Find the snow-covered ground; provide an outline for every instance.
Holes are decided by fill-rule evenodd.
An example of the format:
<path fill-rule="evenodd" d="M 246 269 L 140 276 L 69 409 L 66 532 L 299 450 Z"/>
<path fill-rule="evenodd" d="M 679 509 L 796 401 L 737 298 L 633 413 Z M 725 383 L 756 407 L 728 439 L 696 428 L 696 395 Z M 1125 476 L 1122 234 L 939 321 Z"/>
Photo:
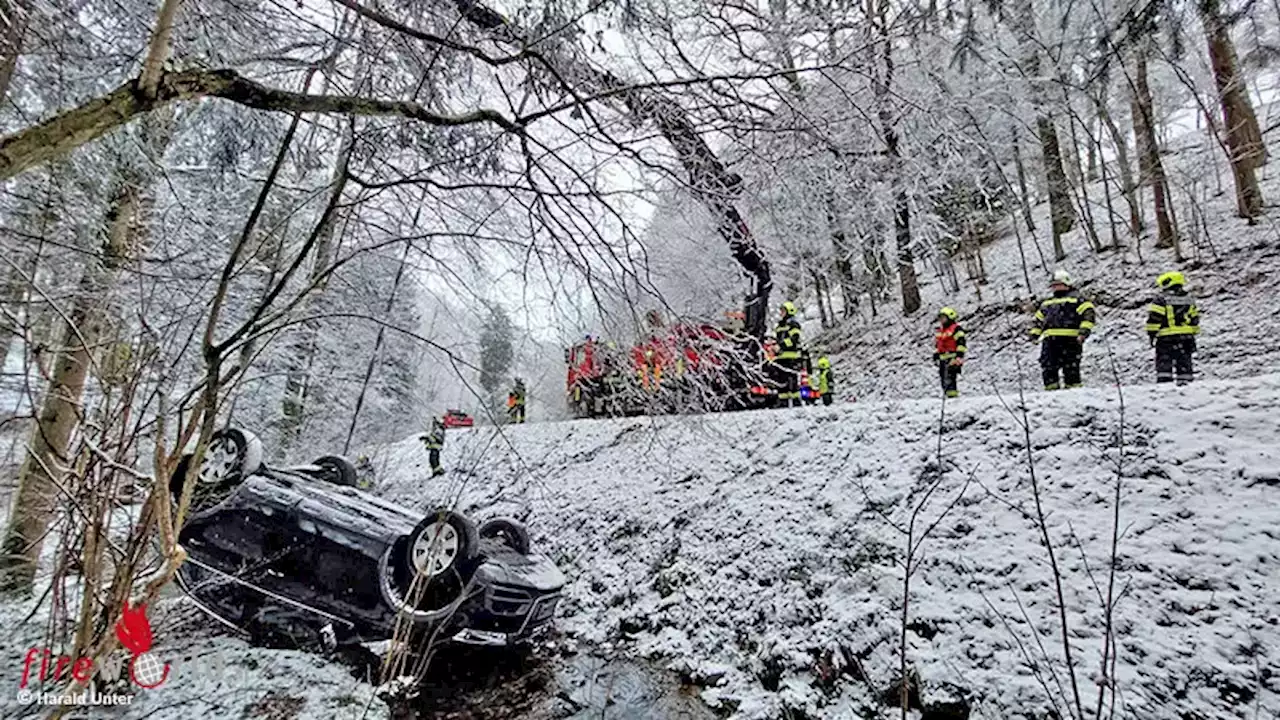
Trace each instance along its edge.
<path fill-rule="evenodd" d="M 375 695 L 373 686 L 355 678 L 347 667 L 311 653 L 253 647 L 239 639 L 211 630 L 211 624 L 175 592 L 149 611 L 155 642 L 151 655 L 170 666 L 168 678 L 155 689 L 134 688 L 126 681 L 123 686 L 133 697 L 129 705 L 66 708 L 68 718 L 117 718 L 121 720 L 163 719 L 250 718 L 277 720 L 385 720 L 390 715 L 386 704 Z M 20 695 L 25 655 L 32 648 L 44 648 L 41 619 L 47 619 L 47 608 L 33 618 L 27 618 L 28 603 L 7 602 L 0 604 L 0 658 L 0 717 L 46 717 L 54 707 L 42 706 Z M 31 676 L 26 690 L 35 690 L 40 684 Z M 116 657 L 127 663 L 128 654 L 120 649 Z M 44 691 L 55 694 L 59 687 L 49 684 Z"/>
<path fill-rule="evenodd" d="M 420 509 L 461 492 L 461 508 L 479 518 L 506 513 L 528 520 L 539 548 L 555 557 L 570 578 L 561 624 L 570 635 L 591 644 L 663 660 L 706 685 L 703 698 L 737 718 L 864 718 L 896 678 L 905 538 L 899 531 L 938 466 L 940 400 L 922 399 L 703 416 L 525 425 L 496 436 L 491 428 L 451 432 L 445 452 L 449 482 L 427 479 L 425 453 L 416 439 L 383 449 L 380 460 L 397 470 L 379 480 L 379 492 Z M 1118 449 L 1119 401 L 1115 386 L 1026 395 L 1034 465 L 1065 590 L 1077 679 L 1087 707 L 1096 699 L 1112 509 L 1117 460 L 1122 459 L 1117 621 L 1120 718 L 1266 718 L 1280 714 L 1280 508 L 1280 373 L 1192 385 L 1125 387 L 1124 450 Z M 947 402 L 941 442 L 945 479 L 921 513 L 916 529 L 927 527 L 973 477 L 958 504 L 924 543 L 912 581 L 908 661 L 923 681 L 924 706 L 938 711 L 955 694 L 966 696 L 974 718 L 1039 718 L 1069 695 L 1048 558 L 1031 515 L 1034 507 L 1016 397 L 992 395 Z"/>
<path fill-rule="evenodd" d="M 1164 160 L 1170 179 L 1186 262 L 1176 263 L 1172 250 L 1156 250 L 1149 192 L 1142 197 L 1147 227 L 1139 249 L 1127 232 L 1127 206 L 1113 187 L 1113 201 L 1121 249 L 1093 253 L 1080 222 L 1062 239 L 1068 258 L 1056 263 L 1053 258 L 1047 202 L 1033 208 L 1039 252 L 1019 215 L 1018 223 L 1035 297 L 1046 298 L 1048 278 L 1056 268 L 1068 269 L 1083 293 L 1097 303 L 1099 320 L 1094 340 L 1086 345 L 1083 366 L 1086 385 L 1110 384 L 1112 354 L 1124 383 L 1154 382 L 1154 359 L 1143 328 L 1147 305 L 1156 295 L 1155 277 L 1171 269 L 1182 269 L 1203 314 L 1196 373 L 1203 378 L 1245 377 L 1280 369 L 1280 227 L 1274 217 L 1264 216 L 1253 226 L 1236 216 L 1233 188 L 1219 148 L 1207 143 L 1204 132 L 1178 126 L 1186 132 L 1172 140 Z M 832 332 L 821 334 L 814 307 L 807 307 L 806 333 L 817 351 L 831 353 L 841 397 L 862 400 L 933 396 L 941 392 L 935 366 L 931 362 L 934 318 L 939 307 L 955 306 L 968 333 L 969 358 L 960 381 L 961 393 L 987 394 L 997 386 L 1007 391 L 1016 385 L 1018 364 L 1035 369 L 1040 350 L 1025 339 L 1034 309 L 1026 284 L 1012 219 L 1001 224 L 999 237 L 982 251 L 989 282 L 981 287 L 968 280 L 957 257 L 960 293 L 951 293 L 925 262 L 917 262 L 924 305 L 915 315 L 903 318 L 897 298 L 873 318 L 863 302 L 862 314 Z M 1088 185 L 1094 219 L 1103 244 L 1111 242 L 1101 182 Z M 1280 200 L 1280 177 L 1271 163 L 1259 172 L 1263 197 L 1273 204 Z M 1207 236 L 1196 229 L 1187 192 L 1194 190 L 1204 215 L 1209 242 L 1192 243 L 1193 235 Z M 1223 192 L 1217 194 L 1213 171 L 1220 173 Z M 1271 157 L 1280 157 L 1280 148 L 1271 137 Z M 1262 114 L 1273 112 L 1274 103 L 1259 107 Z"/>

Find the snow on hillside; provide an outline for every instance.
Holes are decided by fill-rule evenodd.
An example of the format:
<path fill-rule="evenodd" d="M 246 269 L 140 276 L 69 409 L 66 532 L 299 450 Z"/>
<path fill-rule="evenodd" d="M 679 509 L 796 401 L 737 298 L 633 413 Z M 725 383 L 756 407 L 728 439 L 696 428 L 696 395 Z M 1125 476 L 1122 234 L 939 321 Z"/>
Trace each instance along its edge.
<path fill-rule="evenodd" d="M 222 633 L 175 589 L 148 611 L 156 640 L 150 654 L 171 667 L 165 682 L 153 689 L 138 689 L 124 681 L 120 688 L 99 687 L 101 694 L 127 693 L 133 696 L 128 705 L 66 708 L 69 718 L 133 720 L 172 718 L 273 718 L 293 720 L 387 720 L 390 709 L 374 693 L 374 687 L 353 677 L 351 669 L 316 654 L 251 646 L 242 640 Z M 0 602 L 0 657 L 4 658 L 0 671 L 0 718 L 47 717 L 53 708 L 20 694 L 25 656 L 31 648 L 46 648 L 47 605 L 32 617 L 28 602 Z M 31 670 L 26 691 L 40 690 L 38 660 Z M 49 683 L 42 692 L 61 693 L 61 685 Z M 128 652 L 118 649 L 115 658 L 127 664 Z M 62 598 L 68 606 L 75 606 L 69 599 Z M 68 592 L 77 592 L 73 583 Z"/>
<path fill-rule="evenodd" d="M 1035 297 L 1048 296 L 1047 280 L 1055 268 L 1068 269 L 1083 292 L 1098 305 L 1099 323 L 1094 340 L 1086 346 L 1083 365 L 1086 385 L 1111 385 L 1110 347 L 1124 383 L 1154 382 L 1153 354 L 1143 329 L 1146 305 L 1157 293 L 1155 277 L 1171 269 L 1182 269 L 1203 313 L 1197 372 L 1203 378 L 1243 377 L 1280 369 L 1280 312 L 1275 303 L 1280 294 L 1280 225 L 1265 215 L 1252 227 L 1236 216 L 1229 174 L 1222 179 L 1223 192 L 1212 196 L 1212 169 L 1224 174 L 1219 148 L 1205 145 L 1204 132 L 1183 127 L 1186 132 L 1173 140 L 1165 159 L 1173 185 L 1186 262 L 1176 263 L 1172 250 L 1156 250 L 1150 196 L 1142 197 L 1149 233 L 1137 250 L 1126 229 L 1127 215 L 1115 218 L 1122 249 L 1093 253 L 1080 223 L 1062 240 L 1068 257 L 1059 263 L 1053 260 L 1047 202 L 1036 207 L 1033 213 L 1044 264 L 1024 224 L 1019 226 Z M 1002 224 L 1001 236 L 982 251 L 989 282 L 981 287 L 968 280 L 958 257 L 959 294 L 950 293 L 926 262 L 917 262 L 924 308 L 904 319 L 897 297 L 873 319 L 868 309 L 839 329 L 820 336 L 817 322 L 805 324 L 816 350 L 831 353 L 839 383 L 838 395 L 862 400 L 933 396 L 941 392 L 931 356 L 933 325 L 938 308 L 949 305 L 958 310 L 969 337 L 970 356 L 960 381 L 961 393 L 986 394 L 996 385 L 1007 391 L 1016 385 L 1018 363 L 1037 370 L 1039 348 L 1025 341 L 1033 310 L 1026 285 L 1012 220 Z M 1183 187 L 1194 180 L 1205 217 L 1212 246 L 1192 244 L 1193 224 Z M 1101 183 L 1088 186 L 1101 242 L 1110 243 Z M 1259 177 L 1264 197 L 1273 203 L 1280 199 L 1280 178 L 1267 167 Z M 1127 213 L 1122 197 L 1113 197 L 1117 213 Z M 1272 157 L 1278 156 L 1280 146 L 1272 142 Z"/>
<path fill-rule="evenodd" d="M 704 685 L 703 698 L 736 718 L 866 718 L 897 677 L 904 538 L 897 530 L 936 469 L 940 401 L 912 400 L 717 415 L 573 422 L 451 432 L 445 453 L 449 481 L 427 480 L 425 453 L 415 439 L 382 449 L 380 460 L 397 470 L 379 481 L 380 493 L 418 509 L 461 493 L 460 507 L 478 519 L 506 513 L 528 521 L 537 547 L 555 557 L 570 579 L 560 625 L 585 643 L 664 661 Z M 1260 718 L 1280 715 L 1280 415 L 1280 373 L 1260 377 L 1200 383 L 1185 390 L 1166 386 L 1127 387 L 1116 629 L 1119 640 L 1120 718 Z M 924 706 L 938 713 L 968 704 L 975 719 L 1044 718 L 1067 688 L 1048 559 L 1035 526 L 1022 430 L 1004 403 L 1016 405 L 1016 397 L 984 396 L 947 402 L 942 449 L 947 473 L 918 527 L 931 523 L 973 474 L 963 498 L 926 542 L 912 584 L 908 661 L 922 679 Z M 1098 586 L 1105 588 L 1119 422 L 1118 394 L 1111 388 L 1027 394 L 1035 466 L 1065 587 L 1076 672 L 1086 706 L 1094 703 L 1103 622 Z"/>

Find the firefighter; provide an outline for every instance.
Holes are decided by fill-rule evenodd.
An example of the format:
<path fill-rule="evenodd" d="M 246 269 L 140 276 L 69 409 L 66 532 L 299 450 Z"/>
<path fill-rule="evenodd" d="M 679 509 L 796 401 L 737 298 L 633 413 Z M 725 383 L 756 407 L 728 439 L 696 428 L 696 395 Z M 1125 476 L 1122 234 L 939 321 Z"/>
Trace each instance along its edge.
<path fill-rule="evenodd" d="M 1145 328 L 1155 351 L 1157 383 L 1176 381 L 1179 386 L 1193 381 L 1193 354 L 1196 349 L 1195 335 L 1199 333 L 1199 311 L 1192 297 L 1186 293 L 1184 274 L 1174 271 L 1159 275 L 1157 285 L 1161 290 L 1161 295 L 1151 303 Z"/>
<path fill-rule="evenodd" d="M 933 358 L 938 367 L 944 396 L 953 399 L 959 395 L 957 383 L 967 352 L 965 332 L 958 322 L 958 312 L 952 308 L 944 307 L 939 310 L 937 317 L 939 325 L 935 333 L 935 350 Z"/>
<path fill-rule="evenodd" d="M 1049 285 L 1054 295 L 1041 303 L 1030 331 L 1030 340 L 1041 344 L 1040 363 L 1045 390 L 1056 390 L 1061 387 L 1074 388 L 1082 386 L 1080 365 L 1083 346 L 1095 326 L 1096 314 L 1094 304 L 1078 294 L 1068 273 L 1063 270 L 1056 270 Z"/>
<path fill-rule="evenodd" d="M 357 474 L 357 487 L 364 490 L 372 489 L 375 479 L 375 469 L 370 459 L 367 455 L 360 455 L 355 462 L 355 467 Z"/>
<path fill-rule="evenodd" d="M 438 417 L 433 417 L 430 430 L 420 436 L 429 453 L 429 460 L 433 477 L 443 475 L 445 471 L 441 464 L 440 455 L 444 445 L 446 427 L 442 419 Z"/>
<path fill-rule="evenodd" d="M 619 364 L 619 353 L 617 345 L 610 340 L 607 344 L 607 352 L 603 354 L 601 361 L 601 376 L 602 388 L 600 413 L 606 416 L 615 416 L 619 414 L 624 391 L 624 376 Z"/>
<path fill-rule="evenodd" d="M 779 404 L 784 407 L 799 406 L 801 402 L 800 381 L 801 372 L 804 368 L 805 355 L 801 340 L 801 329 L 796 314 L 797 310 L 792 302 L 788 301 L 783 303 L 780 309 L 780 319 L 775 328 L 775 334 L 778 350 L 774 360 L 775 371 L 780 388 L 778 395 Z"/>
<path fill-rule="evenodd" d="M 834 400 L 834 377 L 830 361 L 825 355 L 818 358 L 816 362 L 816 386 L 818 394 L 824 405 L 828 406 L 832 404 Z"/>
<path fill-rule="evenodd" d="M 525 422 L 526 390 L 524 382 L 521 378 L 515 378 L 513 388 L 509 393 L 507 400 L 507 404 L 509 417 L 509 422 L 513 423 L 520 424 Z"/>

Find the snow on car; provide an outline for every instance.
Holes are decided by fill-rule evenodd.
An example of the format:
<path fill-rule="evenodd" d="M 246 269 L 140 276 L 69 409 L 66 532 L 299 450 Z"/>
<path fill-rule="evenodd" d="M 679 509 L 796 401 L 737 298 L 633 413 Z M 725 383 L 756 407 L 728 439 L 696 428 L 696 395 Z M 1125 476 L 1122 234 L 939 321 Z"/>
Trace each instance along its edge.
<path fill-rule="evenodd" d="M 230 626 L 259 638 L 284 638 L 303 646 L 344 644 L 389 639 L 401 619 L 408 621 L 418 638 L 434 637 L 460 643 L 507 646 L 527 643 L 544 632 L 552 621 L 566 578 L 547 557 L 531 552 L 528 532 L 519 521 L 498 517 L 477 525 L 462 514 L 442 507 L 420 516 L 355 488 L 355 469 L 345 457 L 327 456 L 310 465 L 274 469 L 264 464 L 261 441 L 248 432 L 230 428 L 216 433 L 194 478 L 193 510 L 178 539 L 189 555 L 178 574 L 179 585 L 201 609 Z M 184 457 L 170 480 L 171 493 L 180 493 L 190 469 L 191 456 Z"/>

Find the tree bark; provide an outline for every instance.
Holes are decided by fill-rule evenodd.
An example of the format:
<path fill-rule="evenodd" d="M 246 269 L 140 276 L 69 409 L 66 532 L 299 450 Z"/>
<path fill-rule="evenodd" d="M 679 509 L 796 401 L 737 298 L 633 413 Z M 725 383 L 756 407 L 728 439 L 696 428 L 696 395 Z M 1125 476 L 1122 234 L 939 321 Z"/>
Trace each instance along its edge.
<path fill-rule="evenodd" d="M 145 98 L 154 99 L 156 96 L 164 65 L 171 53 L 171 37 L 175 18 L 182 0 L 163 0 L 154 25 L 152 35 L 148 45 L 148 51 L 139 75 L 138 88 Z"/>
<path fill-rule="evenodd" d="M 64 332 L 63 350 L 58 354 L 36 423 L 28 440 L 28 450 L 18 474 L 18 485 L 0 553 L 0 569 L 8 571 L 0 583 L 9 590 L 30 590 L 43 541 L 56 510 L 57 496 L 68 480 L 64 473 L 71 466 L 70 440 L 81 419 L 83 391 L 108 318 L 108 301 L 124 266 L 131 262 L 145 221 L 142 215 L 148 175 L 139 164 L 121 171 L 120 183 L 105 219 L 105 231 L 99 254 L 86 265 Z M 168 118 L 155 116 L 143 129 L 145 146 L 157 163 L 172 136 Z"/>
<path fill-rule="evenodd" d="M 1042 152 L 1042 159 L 1049 197 L 1055 257 L 1059 261 L 1065 258 L 1065 251 L 1062 246 L 1061 236 L 1071 230 L 1075 221 L 1075 212 L 1071 202 L 1070 189 L 1065 172 L 1054 118 L 1047 114 L 1049 95 L 1045 80 L 1041 75 L 1041 60 L 1034 11 L 1031 0 L 1019 0 L 1014 12 L 1015 33 L 1019 38 L 1020 66 L 1030 85 L 1032 102 L 1039 111 L 1036 120 L 1036 129 Z"/>
<path fill-rule="evenodd" d="M 823 282 L 820 274 L 817 269 L 811 266 L 809 270 L 820 314 L 820 319 L 821 327 L 825 329 L 831 327 L 832 323 L 831 319 L 828 315 L 823 296 Z"/>
<path fill-rule="evenodd" d="M 291 112 L 404 117 L 440 127 L 485 123 L 494 124 L 509 132 L 520 133 L 522 127 L 497 111 L 482 109 L 455 116 L 437 114 L 416 103 L 349 96 L 311 95 L 270 88 L 245 78 L 231 69 L 163 73 L 153 98 L 143 97 L 136 77 L 106 95 L 0 139 L 0 182 L 27 169 L 64 155 L 137 117 L 172 103 L 208 97 L 216 97 L 259 110 Z"/>
<path fill-rule="evenodd" d="M 1017 129 L 1015 128 L 1011 131 L 1012 147 L 1014 155 L 1016 175 L 1020 198 L 1021 213 L 1029 232 L 1035 234 L 1035 227 L 1032 214 L 1032 207 L 1027 186 L 1025 169 L 1020 148 Z"/>
<path fill-rule="evenodd" d="M 1137 196 L 1138 183 L 1133 178 L 1125 135 L 1121 132 L 1111 116 L 1104 99 L 1095 100 L 1100 117 L 1116 150 L 1117 162 L 1117 169 L 1121 185 L 1121 192 L 1126 202 L 1129 212 L 1129 223 L 1131 236 L 1137 241 L 1141 234 L 1143 224 L 1140 206 Z"/>
<path fill-rule="evenodd" d="M 1237 210 L 1240 217 L 1252 219 L 1262 213 L 1263 200 L 1256 176 L 1255 169 L 1265 163 L 1266 153 L 1257 119 L 1246 91 L 1244 79 L 1239 70 L 1236 53 L 1229 28 L 1221 15 L 1218 0 L 1200 0 L 1199 7 L 1208 42 L 1208 51 L 1222 110 L 1229 156 L 1236 188 Z"/>
<path fill-rule="evenodd" d="M 1168 183 L 1163 167 L 1154 125 L 1155 116 L 1153 102 L 1148 83 L 1147 56 L 1148 49 L 1145 44 L 1150 40 L 1141 41 L 1135 55 L 1133 115 L 1139 157 L 1140 181 L 1151 186 L 1157 227 L 1157 248 L 1169 248 L 1175 245 L 1175 230 L 1170 216 Z"/>
<path fill-rule="evenodd" d="M 309 323 L 303 323 L 292 345 L 286 373 L 286 384 L 282 405 L 282 422 L 279 454 L 283 457 L 293 446 L 302 427 L 311 374 L 319 340 L 315 327 Z M 323 292 L 322 281 L 332 262 L 334 230 L 339 221 L 338 207 L 349 176 L 349 166 L 354 140 L 353 133 L 343 138 L 332 178 L 332 191 L 326 207 L 312 232 L 313 236 L 307 245 L 312 248 L 313 259 L 308 283 L 316 287 L 307 302 L 315 302 L 315 296 Z M 305 312 L 305 303 L 299 307 L 301 312 Z"/>
<path fill-rule="evenodd" d="M 883 62 L 883 76 L 873 80 L 873 91 L 877 101 L 878 113 L 886 154 L 890 158 L 895 186 L 893 221 L 897 264 L 904 315 L 916 312 L 922 305 L 911 243 L 909 199 L 905 191 L 899 139 L 890 102 L 893 90 L 894 64 L 888 25 L 888 0 L 879 0 L 873 24 L 879 36 L 879 47 Z"/>
<path fill-rule="evenodd" d="M 1075 219 L 1075 212 L 1071 204 L 1069 186 L 1062 163 L 1061 154 L 1056 128 L 1053 119 L 1042 115 L 1036 119 L 1037 131 L 1042 150 L 1050 203 L 1053 247 L 1056 262 L 1065 259 L 1066 255 L 1061 236 L 1072 229 Z"/>
<path fill-rule="evenodd" d="M 0 101 L 7 97 L 13 74 L 21 51 L 30 13 L 29 0 L 0 0 Z"/>
<path fill-rule="evenodd" d="M 828 182 L 824 192 L 826 212 L 835 260 L 834 264 L 839 278 L 843 309 L 843 317 L 851 318 L 856 310 L 859 294 L 852 268 L 853 249 L 850 242 L 837 206 L 834 190 Z"/>

